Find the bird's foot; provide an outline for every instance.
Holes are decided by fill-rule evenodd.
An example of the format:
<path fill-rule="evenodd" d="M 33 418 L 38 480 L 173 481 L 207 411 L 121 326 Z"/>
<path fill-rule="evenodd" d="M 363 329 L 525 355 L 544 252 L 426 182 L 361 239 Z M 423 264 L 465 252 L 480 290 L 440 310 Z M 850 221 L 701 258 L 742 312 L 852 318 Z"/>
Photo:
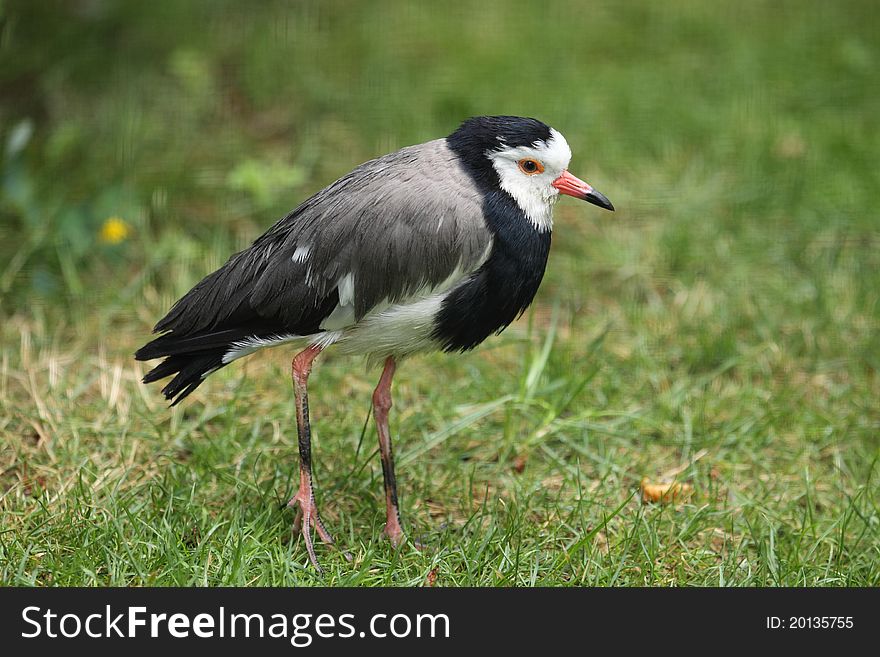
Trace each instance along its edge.
<path fill-rule="evenodd" d="M 423 545 L 417 541 L 409 540 L 403 530 L 399 520 L 396 515 L 388 516 L 387 521 L 383 530 L 384 534 L 395 549 L 399 549 L 404 544 L 408 542 L 415 548 L 420 551 L 424 549 Z"/>
<path fill-rule="evenodd" d="M 318 561 L 314 549 L 310 530 L 312 526 L 316 531 L 324 544 L 332 547 L 336 546 L 335 540 L 326 528 L 321 519 L 310 491 L 300 489 L 287 504 L 288 507 L 298 507 L 292 529 L 294 535 L 302 533 L 310 561 L 314 567 L 319 573 L 323 574 L 323 570 Z M 341 550 L 347 561 L 352 561 L 352 556 L 347 550 Z M 306 531 L 302 531 L 302 527 L 304 518 L 308 522 Z"/>
<path fill-rule="evenodd" d="M 399 548 L 402 544 L 406 542 L 406 537 L 398 521 L 387 522 L 384 528 L 383 532 L 395 549 Z"/>

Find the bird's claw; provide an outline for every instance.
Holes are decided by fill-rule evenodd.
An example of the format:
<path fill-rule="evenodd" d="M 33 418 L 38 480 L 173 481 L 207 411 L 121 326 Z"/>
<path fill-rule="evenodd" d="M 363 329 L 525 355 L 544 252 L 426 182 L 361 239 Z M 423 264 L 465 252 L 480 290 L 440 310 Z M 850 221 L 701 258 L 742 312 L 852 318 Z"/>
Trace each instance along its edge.
<path fill-rule="evenodd" d="M 323 524 L 312 496 L 308 491 L 304 492 L 301 490 L 287 503 L 287 507 L 296 507 L 297 509 L 292 529 L 293 536 L 299 533 L 303 535 L 310 561 L 319 574 L 323 574 L 323 570 L 318 561 L 314 548 L 310 530 L 302 531 L 303 518 L 308 518 L 308 525 L 316 530 L 323 543 L 331 547 L 336 547 L 336 543 L 333 537 Z M 352 562 L 352 555 L 346 550 L 340 550 L 347 562 Z"/>

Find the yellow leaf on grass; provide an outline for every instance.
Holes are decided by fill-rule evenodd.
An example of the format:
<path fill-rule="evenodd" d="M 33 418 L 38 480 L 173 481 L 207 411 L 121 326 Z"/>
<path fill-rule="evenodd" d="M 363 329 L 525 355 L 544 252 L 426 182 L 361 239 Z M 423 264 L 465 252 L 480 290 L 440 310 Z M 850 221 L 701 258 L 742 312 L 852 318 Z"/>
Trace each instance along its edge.
<path fill-rule="evenodd" d="M 693 489 L 691 485 L 684 483 L 677 482 L 659 483 L 652 483 L 645 477 L 641 482 L 642 498 L 644 502 L 663 503 L 668 503 L 686 498 L 691 494 Z"/>

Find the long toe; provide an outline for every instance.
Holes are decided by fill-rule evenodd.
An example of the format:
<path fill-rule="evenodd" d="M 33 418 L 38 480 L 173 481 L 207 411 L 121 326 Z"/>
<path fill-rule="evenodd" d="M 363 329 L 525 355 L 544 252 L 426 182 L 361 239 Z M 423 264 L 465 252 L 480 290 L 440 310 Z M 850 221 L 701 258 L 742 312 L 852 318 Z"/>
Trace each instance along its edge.
<path fill-rule="evenodd" d="M 312 524 L 322 541 L 326 544 L 332 547 L 337 547 L 334 539 L 324 525 L 318 514 L 317 509 L 313 506 Z M 348 562 L 352 562 L 352 556 L 348 551 L 343 549 L 341 552 Z"/>
<path fill-rule="evenodd" d="M 296 513 L 292 529 L 293 534 L 302 533 L 304 538 L 311 563 L 319 572 L 323 572 L 317 560 L 311 537 L 311 529 L 314 528 L 322 542 L 331 547 L 336 547 L 336 542 L 321 519 L 317 508 L 313 501 L 309 502 L 310 495 L 297 493 L 288 503 L 287 507 L 296 507 Z M 340 550 L 347 561 L 352 562 L 352 555 L 346 550 Z M 302 531 L 303 521 L 308 516 L 309 526 L 306 531 Z"/>

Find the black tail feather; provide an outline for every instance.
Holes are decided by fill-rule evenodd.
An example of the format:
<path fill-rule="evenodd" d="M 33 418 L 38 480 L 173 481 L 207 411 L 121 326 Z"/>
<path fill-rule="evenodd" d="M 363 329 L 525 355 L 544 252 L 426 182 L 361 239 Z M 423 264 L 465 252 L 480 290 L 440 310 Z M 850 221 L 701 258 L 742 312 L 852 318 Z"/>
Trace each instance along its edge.
<path fill-rule="evenodd" d="M 198 387 L 210 373 L 224 366 L 223 357 L 235 341 L 247 337 L 248 329 L 221 330 L 193 335 L 181 335 L 173 331 L 161 335 L 140 348 L 134 355 L 137 360 L 149 360 L 164 357 L 163 361 L 144 376 L 143 383 L 150 383 L 174 375 L 173 379 L 161 390 L 167 399 L 172 401 L 172 406 L 176 405 Z"/>
<path fill-rule="evenodd" d="M 210 373 L 224 366 L 223 357 L 225 349 L 211 351 L 185 354 L 177 354 L 169 356 L 144 376 L 143 383 L 150 383 L 165 378 L 174 374 L 174 378 L 161 390 L 165 398 L 171 401 L 171 406 L 176 405 L 198 387 Z"/>
<path fill-rule="evenodd" d="M 175 332 L 166 333 L 154 339 L 139 349 L 135 354 L 136 360 L 150 360 L 165 356 L 201 354 L 221 350 L 228 350 L 233 342 L 244 339 L 252 332 L 247 329 L 233 329 L 186 336 L 179 335 Z"/>

